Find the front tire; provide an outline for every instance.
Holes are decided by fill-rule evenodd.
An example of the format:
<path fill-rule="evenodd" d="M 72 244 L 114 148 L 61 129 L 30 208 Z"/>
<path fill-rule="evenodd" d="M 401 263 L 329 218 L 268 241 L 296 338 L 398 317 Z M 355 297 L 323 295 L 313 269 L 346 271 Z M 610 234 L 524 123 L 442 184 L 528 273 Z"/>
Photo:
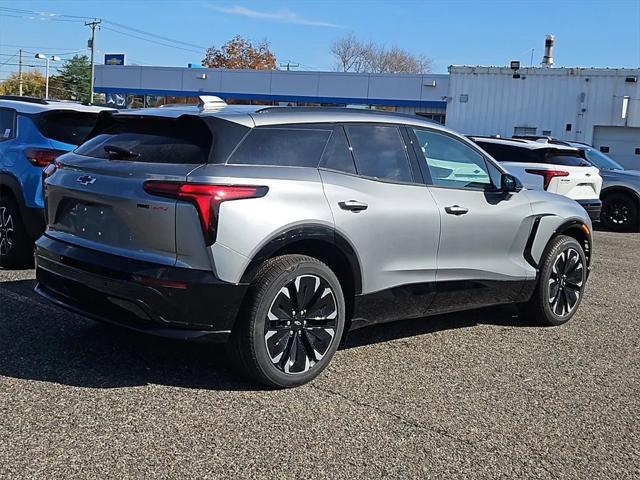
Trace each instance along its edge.
<path fill-rule="evenodd" d="M 622 232 L 637 229 L 639 217 L 638 204 L 631 196 L 623 193 L 612 193 L 604 198 L 601 215 L 601 221 L 606 228 L 613 231 Z"/>
<path fill-rule="evenodd" d="M 33 241 L 29 237 L 23 224 L 18 207 L 14 199 L 4 194 L 0 197 L 0 268 L 20 268 L 29 266 L 33 259 Z"/>
<path fill-rule="evenodd" d="M 239 367 L 251 378 L 267 386 L 278 388 L 299 386 L 310 381 L 323 371 L 338 348 L 345 324 L 345 301 L 339 281 L 331 269 L 317 259 L 302 255 L 284 255 L 266 261 L 258 272 L 249 290 L 246 301 L 231 338 L 231 353 Z"/>
<path fill-rule="evenodd" d="M 580 304 L 586 281 L 587 269 L 587 263 L 583 248 L 578 241 L 571 237 L 560 235 L 552 240 L 543 254 L 538 283 L 533 296 L 528 303 L 524 304 L 521 308 L 522 313 L 530 319 L 546 326 L 554 326 L 561 325 L 569 321 L 576 312 Z"/>

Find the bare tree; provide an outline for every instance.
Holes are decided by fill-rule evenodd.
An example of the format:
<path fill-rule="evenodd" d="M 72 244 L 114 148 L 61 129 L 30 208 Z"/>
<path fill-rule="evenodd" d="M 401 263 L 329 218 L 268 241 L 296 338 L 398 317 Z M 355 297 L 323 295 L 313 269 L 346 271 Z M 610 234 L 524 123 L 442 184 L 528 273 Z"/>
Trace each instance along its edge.
<path fill-rule="evenodd" d="M 390 73 L 428 73 L 431 69 L 432 60 L 422 55 L 416 55 L 396 46 L 388 47 L 370 42 L 360 41 L 352 31 L 334 42 L 331 48 L 331 53 L 337 58 L 337 70 L 345 72 Z"/>

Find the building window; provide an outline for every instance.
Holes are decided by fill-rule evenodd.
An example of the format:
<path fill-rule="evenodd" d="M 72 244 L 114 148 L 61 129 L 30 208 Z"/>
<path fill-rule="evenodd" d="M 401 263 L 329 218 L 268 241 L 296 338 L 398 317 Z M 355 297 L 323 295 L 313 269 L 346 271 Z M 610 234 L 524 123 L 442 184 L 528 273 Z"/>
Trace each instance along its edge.
<path fill-rule="evenodd" d="M 568 132 L 572 131 L 572 124 L 568 123 L 569 124 L 566 124 L 565 130 Z"/>
<path fill-rule="evenodd" d="M 519 126 L 521 127 L 515 127 L 514 130 L 514 136 L 521 136 L 536 135 L 537 133 L 537 128 L 535 127 L 525 127 Z"/>
<path fill-rule="evenodd" d="M 552 130 L 543 130 L 542 135 L 544 136 L 548 136 L 550 137 L 552 132 L 550 131 Z"/>
<path fill-rule="evenodd" d="M 610 147 L 608 146 L 602 146 L 598 149 L 603 153 L 609 153 L 610 151 Z"/>

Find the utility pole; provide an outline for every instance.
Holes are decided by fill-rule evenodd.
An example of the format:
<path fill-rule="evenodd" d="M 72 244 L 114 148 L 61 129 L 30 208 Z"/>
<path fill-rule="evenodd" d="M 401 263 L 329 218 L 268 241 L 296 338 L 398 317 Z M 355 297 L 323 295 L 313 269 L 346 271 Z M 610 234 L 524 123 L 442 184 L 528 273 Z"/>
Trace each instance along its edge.
<path fill-rule="evenodd" d="M 22 65 L 22 49 L 19 49 L 19 64 L 18 62 L 19 70 L 19 96 L 23 96 L 23 86 Z"/>
<path fill-rule="evenodd" d="M 96 28 L 103 22 L 99 19 L 95 19 L 90 22 L 85 22 L 85 26 L 89 26 L 91 29 L 91 38 L 88 42 L 88 46 L 91 50 L 90 60 L 91 64 L 90 91 L 89 103 L 93 104 L 94 88 L 94 67 L 95 45 L 95 36 Z"/>
<path fill-rule="evenodd" d="M 290 71 L 291 66 L 292 67 L 295 68 L 299 67 L 299 64 L 295 64 L 290 62 L 285 63 L 287 64 L 280 64 L 280 67 L 286 67 L 286 71 Z"/>

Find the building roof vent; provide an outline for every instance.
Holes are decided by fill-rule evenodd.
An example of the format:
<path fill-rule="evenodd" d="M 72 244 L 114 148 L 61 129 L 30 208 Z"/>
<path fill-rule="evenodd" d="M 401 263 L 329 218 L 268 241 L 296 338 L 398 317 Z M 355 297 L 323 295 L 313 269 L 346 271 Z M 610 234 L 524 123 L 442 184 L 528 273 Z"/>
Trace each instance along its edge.
<path fill-rule="evenodd" d="M 545 44 L 544 55 L 541 64 L 544 67 L 549 67 L 547 68 L 553 67 L 554 63 L 553 56 L 553 51 L 555 40 L 553 35 L 548 34 L 545 40 Z"/>

